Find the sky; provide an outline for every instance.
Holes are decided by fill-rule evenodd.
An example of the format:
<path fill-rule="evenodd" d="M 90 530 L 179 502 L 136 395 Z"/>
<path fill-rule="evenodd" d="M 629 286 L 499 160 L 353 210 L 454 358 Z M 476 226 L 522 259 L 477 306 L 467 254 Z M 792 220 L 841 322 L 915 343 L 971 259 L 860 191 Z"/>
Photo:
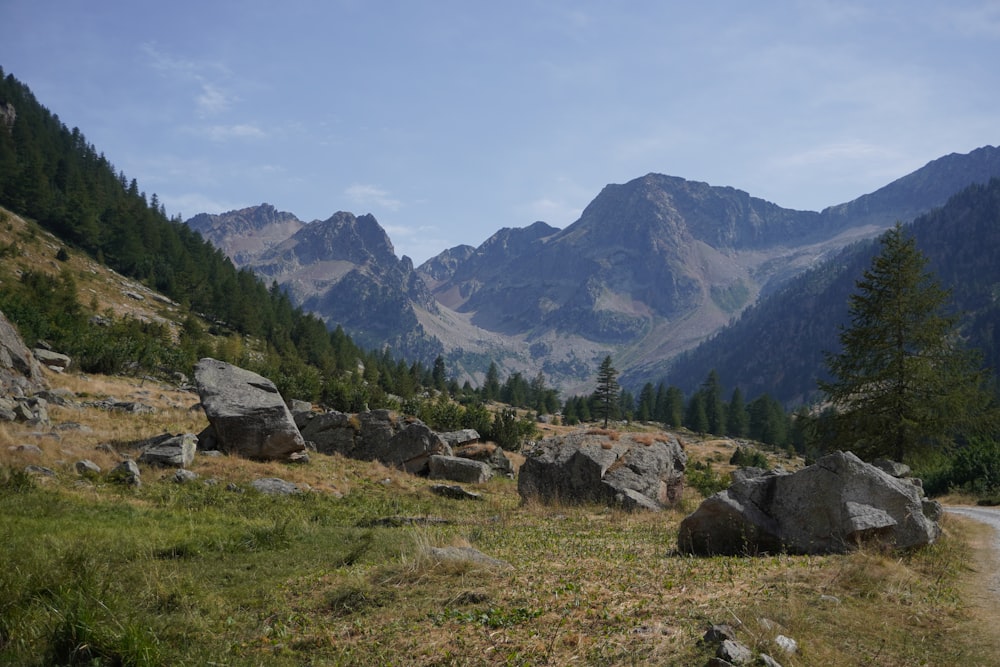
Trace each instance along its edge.
<path fill-rule="evenodd" d="M 733 1 L 459 0 L 156 0 L 0 0 L 0 68 L 30 87 L 38 100 L 70 128 L 75 128 L 146 194 L 156 194 L 170 216 L 225 212 L 267 202 L 306 221 L 326 220 L 339 210 L 373 214 L 389 234 L 398 256 L 407 255 L 417 264 L 458 243 L 478 246 L 502 227 L 524 227 L 540 219 L 559 228 L 571 224 L 604 187 L 656 172 L 738 189 L 788 208 L 820 210 L 872 191 L 942 156 L 1000 142 L 1000 0 L 813 0 Z"/>

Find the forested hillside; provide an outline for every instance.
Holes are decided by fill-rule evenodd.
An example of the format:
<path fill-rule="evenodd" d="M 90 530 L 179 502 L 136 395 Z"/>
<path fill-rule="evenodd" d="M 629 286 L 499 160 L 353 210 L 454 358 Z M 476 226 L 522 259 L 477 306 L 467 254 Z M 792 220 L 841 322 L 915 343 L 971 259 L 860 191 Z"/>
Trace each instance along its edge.
<path fill-rule="evenodd" d="M 817 395 L 816 380 L 825 373 L 824 352 L 837 352 L 839 326 L 846 324 L 848 297 L 878 248 L 875 240 L 852 245 L 834 258 L 804 274 L 753 307 L 736 322 L 699 347 L 676 361 L 666 381 L 691 392 L 714 368 L 729 387 L 740 387 L 748 397 L 767 393 L 789 406 L 808 401 Z M 951 198 L 946 205 L 914 220 L 910 228 L 918 247 L 929 258 L 929 269 L 951 293 L 950 306 L 961 315 L 961 332 L 969 346 L 981 351 L 985 364 L 995 376 L 1000 365 L 1000 268 L 996 260 L 1000 253 L 1000 178 L 985 185 L 973 185 Z"/>
<path fill-rule="evenodd" d="M 125 276 L 133 278 L 179 302 L 204 319 L 215 336 L 247 337 L 261 342 L 250 362 L 268 371 L 290 393 L 306 398 L 357 392 L 351 381 L 340 380 L 345 372 L 367 367 L 369 380 L 380 379 L 383 389 L 405 390 L 395 384 L 417 385 L 425 369 L 404 367 L 386 355 L 365 355 L 340 329 L 331 333 L 321 320 L 294 307 L 283 292 L 260 281 L 248 270 L 237 270 L 224 255 L 178 219 L 169 219 L 156 194 L 146 195 L 135 179 L 129 180 L 75 128 L 71 130 L 36 100 L 28 87 L 0 71 L 0 205 L 39 224 L 65 242 Z M 26 337 L 43 335 L 70 353 L 93 354 L 80 348 L 85 342 L 113 338 L 108 331 L 90 331 L 95 325 L 88 318 L 94 309 L 79 303 L 70 276 L 56 281 L 29 271 L 16 286 L 4 287 L 0 305 L 25 330 Z M 161 340 L 151 345 L 163 351 L 143 358 L 146 366 L 188 367 L 200 353 L 218 351 L 205 344 L 203 327 L 191 320 L 184 333 L 195 340 L 182 340 L 180 346 Z M 122 335 L 162 338 L 164 333 L 129 324 Z M 12 239 L 3 251 L 9 255 L 18 252 Z M 395 378 L 403 368 L 408 378 Z"/>

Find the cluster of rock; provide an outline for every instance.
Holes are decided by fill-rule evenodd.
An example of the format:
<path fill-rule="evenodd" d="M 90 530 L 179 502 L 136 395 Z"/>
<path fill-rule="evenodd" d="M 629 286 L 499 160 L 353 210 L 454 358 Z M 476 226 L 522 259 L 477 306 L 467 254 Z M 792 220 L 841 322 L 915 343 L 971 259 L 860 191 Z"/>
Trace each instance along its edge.
<path fill-rule="evenodd" d="M 770 655 L 765 653 L 756 654 L 750 647 L 738 640 L 735 629 L 730 624 L 721 624 L 712 626 L 705 634 L 700 643 L 705 646 L 715 648 L 715 655 L 707 662 L 706 667 L 731 667 L 747 665 L 761 665 L 765 667 L 781 667 L 781 664 Z M 773 644 L 786 655 L 795 655 L 798 651 L 798 643 L 793 639 L 785 635 L 778 633 L 773 636 Z M 767 619 L 761 619 L 761 624 L 765 630 L 772 630 L 776 624 Z"/>
<path fill-rule="evenodd" d="M 877 542 L 904 549 L 931 544 L 939 535 L 940 504 L 924 498 L 920 481 L 908 478 L 908 468 L 882 464 L 892 472 L 862 461 L 851 452 L 835 452 L 794 473 L 768 472 L 754 469 L 737 474 L 731 487 L 706 499 L 697 510 L 682 521 L 678 536 L 678 548 L 683 552 L 703 555 L 716 554 L 732 555 L 783 552 L 800 554 L 841 553 L 867 542 Z"/>
<path fill-rule="evenodd" d="M 525 499 L 538 499 L 544 502 L 596 502 L 631 509 L 660 509 L 677 503 L 681 497 L 687 456 L 675 436 L 664 434 L 652 437 L 648 434 L 620 434 L 596 430 L 546 438 L 529 451 L 518 475 L 518 493 Z"/>
<path fill-rule="evenodd" d="M 12 324 L 0 313 L 0 421 L 20 421 L 36 424 L 48 423 L 47 406 L 45 400 L 34 396 L 48 388 L 41 366 L 35 356 L 28 348 Z"/>
<path fill-rule="evenodd" d="M 375 461 L 415 474 L 467 483 L 482 483 L 496 474 L 513 476 L 513 466 L 498 446 L 478 444 L 479 434 L 472 429 L 439 434 L 418 419 L 401 419 L 388 410 L 376 410 L 353 414 L 335 411 L 315 412 L 309 404 L 296 403 L 294 412 L 287 407 L 273 382 L 257 374 L 218 360 L 207 358 L 199 361 L 195 369 L 195 382 L 209 425 L 198 437 L 198 449 L 215 449 L 254 459 L 303 460 L 309 450 L 325 454 L 338 454 L 358 460 Z"/>

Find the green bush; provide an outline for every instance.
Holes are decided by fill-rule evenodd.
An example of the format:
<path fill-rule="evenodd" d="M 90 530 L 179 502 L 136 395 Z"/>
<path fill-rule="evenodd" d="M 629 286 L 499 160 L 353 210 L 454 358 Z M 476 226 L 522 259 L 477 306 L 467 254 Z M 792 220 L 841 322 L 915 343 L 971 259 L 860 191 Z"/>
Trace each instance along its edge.
<path fill-rule="evenodd" d="M 722 475 L 712 468 L 711 462 L 704 462 L 698 461 L 688 467 L 686 474 L 687 483 L 701 493 L 702 496 L 708 497 L 727 488 L 730 484 L 730 479 L 728 475 Z"/>
<path fill-rule="evenodd" d="M 740 467 L 746 467 L 769 468 L 769 463 L 765 454 L 759 451 L 750 448 L 738 447 L 728 463 Z"/>

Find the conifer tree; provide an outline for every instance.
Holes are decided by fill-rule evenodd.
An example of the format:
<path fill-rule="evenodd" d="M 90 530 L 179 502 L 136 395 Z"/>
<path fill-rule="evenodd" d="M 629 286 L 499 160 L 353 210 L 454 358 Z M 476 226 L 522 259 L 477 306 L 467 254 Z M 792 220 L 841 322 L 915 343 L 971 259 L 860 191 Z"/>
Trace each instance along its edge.
<path fill-rule="evenodd" d="M 827 364 L 833 380 L 818 383 L 837 410 L 833 435 L 837 447 L 850 448 L 864 458 L 886 456 L 901 461 L 948 448 L 955 437 L 982 423 L 989 401 L 976 355 L 960 347 L 956 329 L 957 318 L 944 312 L 949 295 L 926 269 L 927 260 L 899 223 L 882 237 L 880 251 L 856 285 L 857 290 L 849 300 L 850 326 L 840 329 L 841 353 L 827 356 Z"/>
<path fill-rule="evenodd" d="M 605 429 L 607 426 L 610 418 L 612 418 L 619 401 L 619 386 L 617 380 L 618 371 L 613 367 L 611 356 L 607 355 L 598 369 L 597 388 L 594 394 L 595 402 L 595 407 L 599 415 L 603 417 Z"/>

